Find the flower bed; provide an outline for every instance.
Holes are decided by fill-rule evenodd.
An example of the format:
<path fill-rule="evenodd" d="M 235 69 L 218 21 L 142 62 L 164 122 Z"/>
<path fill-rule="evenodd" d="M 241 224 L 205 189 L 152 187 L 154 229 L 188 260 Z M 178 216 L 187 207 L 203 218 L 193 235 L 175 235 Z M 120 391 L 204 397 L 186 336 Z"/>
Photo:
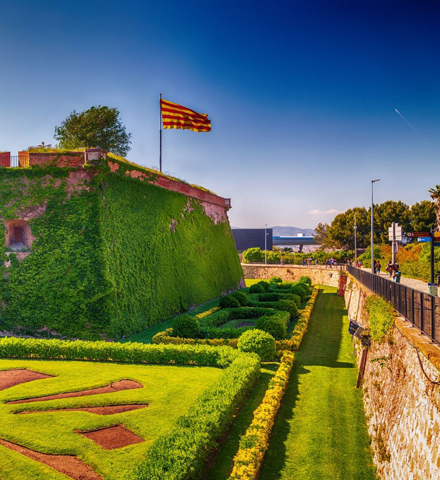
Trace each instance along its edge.
<path fill-rule="evenodd" d="M 229 480 L 247 480 L 256 479 L 265 453 L 268 447 L 270 434 L 288 382 L 289 377 L 294 361 L 294 354 L 290 352 L 285 352 L 281 360 L 281 365 L 270 383 L 262 402 L 254 412 L 253 420 L 246 432 L 241 438 L 239 449 L 234 458 L 234 465 Z"/>

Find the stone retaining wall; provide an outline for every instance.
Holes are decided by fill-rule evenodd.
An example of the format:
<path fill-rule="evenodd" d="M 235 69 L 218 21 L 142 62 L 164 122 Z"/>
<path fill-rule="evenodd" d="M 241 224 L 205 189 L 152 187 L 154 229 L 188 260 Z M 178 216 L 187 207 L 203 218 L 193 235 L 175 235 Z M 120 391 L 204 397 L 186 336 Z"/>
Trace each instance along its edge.
<path fill-rule="evenodd" d="M 440 380 L 440 348 L 434 345 L 414 327 L 402 318 L 397 318 L 390 339 L 382 344 L 374 344 L 369 348 L 363 386 L 363 395 L 367 421 L 379 477 L 388 480 L 412 479 L 417 480 L 440 479 L 440 386 L 432 384 L 423 374 L 414 346 L 420 349 L 420 358 L 427 375 L 434 380 Z M 365 309 L 365 300 L 372 293 L 349 275 L 345 296 L 349 317 L 367 327 L 368 321 Z M 355 349 L 360 362 L 361 347 L 357 345 Z"/>
<path fill-rule="evenodd" d="M 332 268 L 321 266 L 280 265 L 278 264 L 267 265 L 261 264 L 248 264 L 242 263 L 244 278 L 251 279 L 269 279 L 270 277 L 277 276 L 281 277 L 285 281 L 296 281 L 302 276 L 309 276 L 314 284 L 331 285 L 329 286 L 339 287 L 339 278 L 341 270 L 341 267 Z"/>

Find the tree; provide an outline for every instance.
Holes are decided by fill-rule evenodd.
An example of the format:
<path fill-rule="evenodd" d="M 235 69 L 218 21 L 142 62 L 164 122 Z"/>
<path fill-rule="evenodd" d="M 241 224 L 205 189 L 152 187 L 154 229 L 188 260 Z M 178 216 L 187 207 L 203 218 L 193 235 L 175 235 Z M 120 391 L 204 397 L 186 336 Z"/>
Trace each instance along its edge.
<path fill-rule="evenodd" d="M 55 127 L 55 133 L 54 138 L 59 142 L 58 146 L 63 149 L 88 148 L 101 148 L 112 152 L 122 156 L 126 155 L 130 149 L 131 139 L 131 133 L 127 133 L 125 127 L 119 118 L 119 113 L 118 109 L 105 106 L 94 106 L 83 112 L 79 113 L 74 110 L 62 123 L 60 126 Z"/>
<path fill-rule="evenodd" d="M 435 202 L 437 202 L 435 206 L 435 210 L 437 218 L 436 220 L 437 226 L 437 230 L 439 230 L 440 228 L 440 185 L 436 184 L 434 188 L 430 188 L 428 191 Z"/>
<path fill-rule="evenodd" d="M 421 232 L 425 231 L 429 231 L 431 226 L 435 226 L 436 220 L 435 203 L 427 200 L 422 201 L 422 202 L 414 204 L 410 209 L 410 213 L 409 215 L 411 227 L 411 231 L 417 231 Z"/>

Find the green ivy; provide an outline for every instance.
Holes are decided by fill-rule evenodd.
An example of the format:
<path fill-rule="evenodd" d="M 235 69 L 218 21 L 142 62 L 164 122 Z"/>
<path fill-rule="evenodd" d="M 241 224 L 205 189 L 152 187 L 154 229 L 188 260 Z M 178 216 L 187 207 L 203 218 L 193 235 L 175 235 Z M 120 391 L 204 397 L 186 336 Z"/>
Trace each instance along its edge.
<path fill-rule="evenodd" d="M 114 336 L 128 335 L 162 321 L 179 312 L 185 311 L 191 306 L 200 304 L 218 296 L 223 292 L 237 288 L 242 276 L 241 268 L 228 222 L 215 224 L 205 213 L 200 203 L 181 194 L 132 179 L 108 175 L 101 197 L 101 213 L 102 237 L 106 254 L 106 275 L 110 282 L 114 293 L 111 329 Z"/>
<path fill-rule="evenodd" d="M 19 217 L 31 208 L 46 205 L 45 213 L 29 222 L 35 238 L 29 256 L 18 263 L 13 252 L 9 256 L 12 265 L 7 270 L 5 266 L 6 254 L 4 245 L 0 246 L 0 273 L 2 280 L 0 315 L 0 329 L 25 334 L 44 330 L 50 334 L 82 338 L 97 339 L 100 335 L 117 338 L 142 330 L 188 308 L 205 302 L 237 287 L 243 275 L 228 221 L 216 224 L 205 212 L 199 201 L 145 182 L 111 173 L 108 164 L 98 164 L 87 167 L 94 175 L 88 189 L 69 193 L 67 180 L 70 168 L 0 169 L 0 221 L 0 237 L 5 238 L 4 221 Z"/>

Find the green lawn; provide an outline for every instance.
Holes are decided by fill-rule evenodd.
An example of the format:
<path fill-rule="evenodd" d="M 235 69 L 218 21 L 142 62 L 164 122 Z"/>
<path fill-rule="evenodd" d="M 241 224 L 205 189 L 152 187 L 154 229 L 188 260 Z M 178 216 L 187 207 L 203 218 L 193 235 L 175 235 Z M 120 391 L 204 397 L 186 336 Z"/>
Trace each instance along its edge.
<path fill-rule="evenodd" d="M 202 393 L 219 379 L 223 371 L 217 368 L 176 366 L 155 366 L 102 363 L 25 360 L 0 360 L 0 370 L 24 368 L 56 376 L 23 384 L 0 391 L 0 438 L 45 453 L 76 455 L 107 480 L 120 480 L 131 469 L 135 468 L 153 442 L 160 436 L 170 431 L 178 418 L 186 413 L 190 407 Z M 69 478 L 0 445 L 0 476 L 2 480 L 48 480 Z M 104 450 L 92 441 L 75 432 L 122 424 L 146 441 L 142 443 L 112 450 Z M 106 385 L 123 379 L 135 380 L 143 384 L 144 388 L 89 396 L 54 400 L 23 404 L 5 405 L 8 401 L 72 391 L 77 391 Z M 48 412 L 19 415 L 12 414 L 17 411 L 137 403 L 148 403 L 148 407 L 134 411 L 104 416 L 82 411 Z"/>
<path fill-rule="evenodd" d="M 362 392 L 356 389 L 357 370 L 352 350 L 351 338 L 348 332 L 348 321 L 343 299 L 336 295 L 336 288 L 322 286 L 311 317 L 307 334 L 296 357 L 289 384 L 272 433 L 270 444 L 259 478 L 263 480 L 372 480 L 376 478 L 372 461 L 362 401 Z"/>

